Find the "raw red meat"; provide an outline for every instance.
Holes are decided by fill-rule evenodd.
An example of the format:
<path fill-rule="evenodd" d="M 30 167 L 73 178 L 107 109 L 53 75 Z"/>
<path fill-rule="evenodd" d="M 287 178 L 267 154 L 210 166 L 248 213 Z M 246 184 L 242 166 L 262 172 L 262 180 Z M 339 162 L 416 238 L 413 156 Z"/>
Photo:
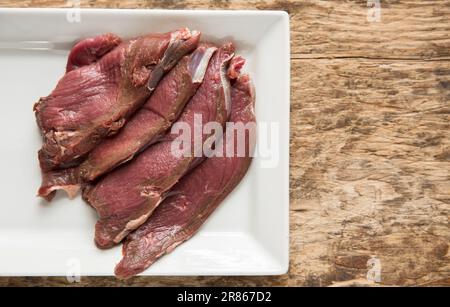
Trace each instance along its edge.
<path fill-rule="evenodd" d="M 230 121 L 236 123 L 248 124 L 247 128 L 243 155 L 239 156 L 237 144 L 237 137 L 233 131 L 227 130 L 223 141 L 226 145 L 223 150 L 222 157 L 212 157 L 207 159 L 179 182 L 171 191 L 172 196 L 167 197 L 145 223 L 127 237 L 123 247 L 123 258 L 114 271 L 119 279 L 127 279 L 143 271 L 166 253 L 170 252 L 179 245 L 193 236 L 217 207 L 237 185 L 245 175 L 252 160 L 251 156 L 254 150 L 256 129 L 254 111 L 254 92 L 248 76 L 241 76 L 232 89 L 232 111 Z M 228 152 L 235 153 L 231 156 L 226 156 L 227 148 L 231 147 Z"/>
<path fill-rule="evenodd" d="M 107 53 L 112 50 L 116 47 L 122 42 L 121 38 L 116 35 L 111 33 L 100 35 L 92 38 L 88 38 L 81 41 L 76 44 L 72 49 L 69 55 L 66 67 L 66 72 L 79 68 L 79 67 L 89 65 L 97 61 Z"/>
<path fill-rule="evenodd" d="M 76 45 L 69 58 L 67 72 L 50 95 L 39 100 L 34 107 L 38 124 L 45 143 L 39 153 L 40 166 L 44 172 L 76 165 L 88 153 L 106 137 L 116 133 L 123 125 L 128 117 L 145 102 L 165 72 L 171 69 L 181 57 L 195 48 L 199 40 L 199 33 L 184 29 L 164 34 L 151 34 L 128 41 L 114 47 L 119 42 L 118 38 L 106 36 L 82 42 Z"/>
<path fill-rule="evenodd" d="M 183 58 L 162 80 L 143 107 L 132 116 L 127 124 L 116 135 L 106 139 L 90 152 L 85 161 L 78 167 L 61 170 L 50 171 L 43 174 L 42 182 L 38 195 L 50 201 L 57 190 L 65 190 L 71 198 L 75 195 L 83 181 L 90 182 L 121 164 L 131 159 L 143 148 L 158 140 L 179 116 L 185 105 L 195 92 L 202 81 L 210 59 L 217 48 L 212 46 L 202 45 L 190 55 Z"/>

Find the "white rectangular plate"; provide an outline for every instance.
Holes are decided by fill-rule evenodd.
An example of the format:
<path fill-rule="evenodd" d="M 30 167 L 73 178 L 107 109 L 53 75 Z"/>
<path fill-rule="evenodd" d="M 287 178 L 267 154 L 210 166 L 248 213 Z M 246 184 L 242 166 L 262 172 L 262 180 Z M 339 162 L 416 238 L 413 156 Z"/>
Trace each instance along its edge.
<path fill-rule="evenodd" d="M 230 39 L 236 43 L 238 53 L 247 59 L 246 70 L 251 74 L 257 91 L 256 110 L 258 122 L 278 123 L 279 131 L 270 144 L 275 152 L 276 163 L 268 168 L 267 158 L 260 155 L 255 159 L 245 178 L 194 237 L 145 271 L 143 275 L 273 275 L 285 273 L 288 269 L 289 145 L 289 112 L 290 72 L 289 19 L 287 13 L 270 11 L 185 11 L 139 10 L 15 9 L 0 9 L 0 99 L 4 116 L 0 123 L 2 133 L 0 168 L 0 187 L 2 199 L 0 206 L 0 276 L 64 276 L 68 274 L 95 275 L 112 275 L 115 264 L 120 260 L 121 247 L 105 251 L 98 250 L 92 242 L 96 215 L 79 197 L 72 201 L 60 195 L 50 205 L 35 196 L 40 183 L 40 172 L 36 155 L 41 143 L 32 108 L 39 97 L 48 95 L 64 72 L 68 51 L 76 40 L 108 32 L 127 38 L 151 32 L 163 32 L 186 26 L 203 32 L 203 39 L 219 43 Z M 25 48 L 46 48 L 50 46 L 54 50 L 30 50 Z"/>

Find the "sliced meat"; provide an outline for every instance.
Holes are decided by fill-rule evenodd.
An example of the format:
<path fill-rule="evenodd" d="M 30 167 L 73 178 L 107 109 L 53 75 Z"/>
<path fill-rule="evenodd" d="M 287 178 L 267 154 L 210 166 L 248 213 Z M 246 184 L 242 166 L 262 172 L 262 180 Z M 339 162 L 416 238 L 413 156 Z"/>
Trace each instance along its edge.
<path fill-rule="evenodd" d="M 145 102 L 165 72 L 171 69 L 182 56 L 196 48 L 199 40 L 199 33 L 185 29 L 165 34 L 153 34 L 137 38 L 121 44 L 98 59 L 98 53 L 93 52 L 93 57 L 82 45 L 99 43 L 94 38 L 92 42 L 81 42 L 81 47 L 76 47 L 69 60 L 69 71 L 64 75 L 50 95 L 39 100 L 34 107 L 38 124 L 44 139 L 44 144 L 39 152 L 39 157 L 41 168 L 44 172 L 57 169 L 70 167 L 79 163 L 81 159 L 106 137 L 113 134 L 122 127 L 128 117 Z M 85 63 L 94 61 L 94 63 L 70 70 L 74 67 Z M 102 45 L 104 39 L 100 39 Z"/>
<path fill-rule="evenodd" d="M 79 67 L 89 65 L 97 61 L 107 53 L 112 50 L 116 47 L 122 42 L 121 38 L 116 35 L 111 33 L 100 35 L 92 38 L 88 38 L 81 41 L 76 44 L 72 49 L 69 55 L 66 67 L 66 72 L 79 68 Z"/>
<path fill-rule="evenodd" d="M 231 122 L 243 124 L 246 129 L 245 145 L 241 154 L 237 142 L 238 138 L 234 130 L 227 130 L 224 139 L 225 146 L 223 146 L 222 157 L 212 157 L 207 159 L 190 173 L 181 179 L 179 183 L 173 187 L 171 194 L 154 212 L 149 219 L 134 232 L 129 235 L 125 241 L 123 248 L 123 258 L 115 269 L 115 273 L 119 279 L 127 279 L 143 271 L 166 253 L 170 252 L 179 245 L 193 236 L 217 207 L 237 185 L 245 175 L 250 165 L 255 142 L 256 127 L 254 112 L 254 93 L 248 76 L 241 76 L 232 89 L 232 105 Z M 226 155 L 227 151 L 234 155 Z"/>
<path fill-rule="evenodd" d="M 75 197 L 77 193 L 80 189 L 80 180 L 77 168 L 70 168 L 66 169 L 58 170 L 42 173 L 42 183 L 40 189 L 39 187 L 38 196 L 42 197 L 48 201 L 51 201 L 55 195 L 56 191 L 60 190 L 64 190 L 68 195 L 71 199 Z"/>
<path fill-rule="evenodd" d="M 82 179 L 86 181 L 92 181 L 101 175 L 111 170 L 120 164 L 133 158 L 134 155 L 144 147 L 156 141 L 172 124 L 179 116 L 184 107 L 189 100 L 195 93 L 197 89 L 202 82 L 209 62 L 213 54 L 217 48 L 205 45 L 198 47 L 190 56 L 186 56 L 165 76 L 146 103 L 130 120 L 117 135 L 104 141 L 90 153 L 86 160 L 80 166 L 80 174 Z"/>
<path fill-rule="evenodd" d="M 142 225 L 163 199 L 164 193 L 172 187 L 186 172 L 195 160 L 193 155 L 175 155 L 172 150 L 177 144 L 178 133 L 170 133 L 165 136 L 165 140 L 154 145 L 145 150 L 133 160 L 102 178 L 96 185 L 85 188 L 83 192 L 84 199 L 98 211 L 99 219 L 96 225 L 95 241 L 99 248 L 108 248 L 120 242 L 128 233 Z M 230 87 L 226 72 L 234 51 L 234 46 L 230 43 L 220 48 L 211 59 L 205 75 L 204 81 L 188 104 L 177 122 L 184 124 L 193 131 L 197 116 L 201 116 L 202 123 L 217 122 L 222 125 L 226 122 L 230 95 Z M 190 143 L 192 152 L 197 147 L 202 146 L 207 136 L 201 135 L 196 139 L 192 138 Z"/>

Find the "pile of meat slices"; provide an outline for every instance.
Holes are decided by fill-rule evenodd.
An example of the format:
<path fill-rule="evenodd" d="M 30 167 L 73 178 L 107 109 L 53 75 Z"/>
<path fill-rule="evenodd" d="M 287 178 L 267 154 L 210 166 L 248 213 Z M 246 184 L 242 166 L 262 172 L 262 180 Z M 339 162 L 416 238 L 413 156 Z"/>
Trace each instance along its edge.
<path fill-rule="evenodd" d="M 192 137 L 189 155 L 174 155 L 173 150 L 178 135 L 171 126 L 182 123 L 193 129 L 196 118 L 201 118 L 201 123 L 216 122 L 223 126 L 228 122 L 254 123 L 254 92 L 249 76 L 240 73 L 245 60 L 235 54 L 235 48 L 232 42 L 219 46 L 208 43 L 200 43 L 200 33 L 186 28 L 163 34 L 151 34 L 124 41 L 113 33 L 83 40 L 76 44 L 70 52 L 65 74 L 49 96 L 42 98 L 33 106 L 44 144 L 38 154 L 42 175 L 42 184 L 37 194 L 50 201 L 58 190 L 64 190 L 72 198 L 81 190 L 83 199 L 97 211 L 99 218 L 95 228 L 95 241 L 98 248 L 106 249 L 123 242 L 123 258 L 114 270 L 118 278 L 125 279 L 142 272 L 160 257 L 191 237 L 220 203 L 239 183 L 249 168 L 254 147 L 254 128 L 246 133 L 244 155 L 221 154 L 208 157 L 192 154 L 206 145 L 208 135 Z M 235 138 L 224 133 L 208 146 L 225 151 L 235 145 Z"/>

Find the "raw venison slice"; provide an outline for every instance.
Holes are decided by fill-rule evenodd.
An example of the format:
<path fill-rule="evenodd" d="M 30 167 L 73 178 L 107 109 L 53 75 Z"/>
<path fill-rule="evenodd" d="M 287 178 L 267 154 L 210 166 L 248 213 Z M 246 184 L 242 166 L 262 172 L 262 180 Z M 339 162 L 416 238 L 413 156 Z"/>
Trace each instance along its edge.
<path fill-rule="evenodd" d="M 174 32 L 163 34 L 151 34 L 122 43 L 96 61 L 83 49 L 83 44 L 98 44 L 94 38 L 92 42 L 81 42 L 81 47 L 76 47 L 69 59 L 69 71 L 62 78 L 49 96 L 41 98 L 34 106 L 38 125 L 43 136 L 44 144 L 39 152 L 39 159 L 41 168 L 44 172 L 57 169 L 70 167 L 79 163 L 81 159 L 106 137 L 113 134 L 122 127 L 128 117 L 145 102 L 165 72 L 171 69 L 182 56 L 196 48 L 199 40 L 199 32 L 190 32 L 187 28 Z M 74 67 L 92 61 L 96 62 L 74 69 Z M 97 52 L 93 52 L 94 58 L 98 58 Z"/>
<path fill-rule="evenodd" d="M 233 86 L 232 91 L 232 111 L 230 120 L 235 123 L 239 122 L 246 125 L 245 146 L 241 152 L 236 144 L 239 138 L 231 130 L 227 130 L 223 142 L 227 145 L 223 148 L 222 157 L 212 157 L 207 159 L 179 182 L 171 191 L 172 196 L 167 197 L 145 223 L 127 237 L 123 247 L 123 258 L 116 267 L 115 273 L 119 279 L 127 279 L 143 271 L 165 254 L 170 252 L 179 245 L 193 236 L 217 207 L 237 185 L 245 175 L 250 165 L 255 144 L 255 138 L 256 128 L 254 112 L 254 93 L 248 76 L 241 76 Z M 227 150 L 234 155 L 226 155 Z"/>
<path fill-rule="evenodd" d="M 106 139 L 90 152 L 85 161 L 78 167 L 45 172 L 42 177 L 42 183 L 38 195 L 50 201 L 58 190 L 65 190 L 70 198 L 74 197 L 83 181 L 90 182 L 121 164 L 133 158 L 136 153 L 157 140 L 171 125 L 179 116 L 185 105 L 195 92 L 203 80 L 209 61 L 217 48 L 203 44 L 190 55 L 183 58 L 162 80 L 143 107 L 132 116 L 127 124 L 116 135 Z"/>
<path fill-rule="evenodd" d="M 81 41 L 76 44 L 72 49 L 69 55 L 66 67 L 66 72 L 79 68 L 79 67 L 89 65 L 97 61 L 107 53 L 112 50 L 116 47 L 122 42 L 121 38 L 116 35 L 111 33 L 100 35 L 92 38 L 88 38 Z"/>
<path fill-rule="evenodd" d="M 92 151 L 80 166 L 80 176 L 85 181 L 91 181 L 121 164 L 132 159 L 136 153 L 146 146 L 156 141 L 172 124 L 179 116 L 184 107 L 202 82 L 210 59 L 217 48 L 206 45 L 202 45 L 189 56 L 185 56 L 162 80 L 152 95 L 146 103 L 114 137 L 107 139 Z"/>
<path fill-rule="evenodd" d="M 145 222 L 164 197 L 164 193 L 172 187 L 187 171 L 195 160 L 194 155 L 179 156 L 172 152 L 173 142 L 177 142 L 178 134 L 170 133 L 165 136 L 165 140 L 155 144 L 144 151 L 133 160 L 103 177 L 96 185 L 86 187 L 83 192 L 84 199 L 98 211 L 99 219 L 96 225 L 95 241 L 99 248 L 108 248 L 118 243 L 131 231 L 135 229 Z M 194 120 L 194 115 L 202 116 L 202 123 L 216 122 L 223 126 L 228 116 L 228 106 L 231 98 L 229 81 L 226 73 L 229 63 L 233 56 L 234 47 L 231 43 L 219 48 L 210 61 L 202 84 L 184 110 L 177 123 L 185 123 L 193 132 Z M 202 135 L 197 140 L 191 139 L 193 143 L 202 145 L 208 136 Z"/>

